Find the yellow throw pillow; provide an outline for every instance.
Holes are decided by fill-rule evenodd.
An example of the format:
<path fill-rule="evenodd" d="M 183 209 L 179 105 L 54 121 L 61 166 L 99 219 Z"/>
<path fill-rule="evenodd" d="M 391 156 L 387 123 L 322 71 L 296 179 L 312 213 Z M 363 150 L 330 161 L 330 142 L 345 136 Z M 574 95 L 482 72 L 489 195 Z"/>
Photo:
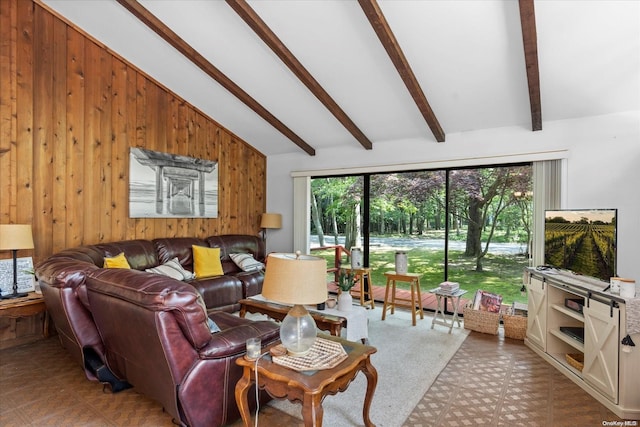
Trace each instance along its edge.
<path fill-rule="evenodd" d="M 203 278 L 207 277 L 220 276 L 224 274 L 220 258 L 220 248 L 212 248 L 195 245 L 192 246 L 194 261 L 194 272 L 197 278 Z"/>
<path fill-rule="evenodd" d="M 116 256 L 112 257 L 104 257 L 104 268 L 114 268 L 129 269 L 131 268 L 125 256 L 124 252 L 122 252 Z"/>

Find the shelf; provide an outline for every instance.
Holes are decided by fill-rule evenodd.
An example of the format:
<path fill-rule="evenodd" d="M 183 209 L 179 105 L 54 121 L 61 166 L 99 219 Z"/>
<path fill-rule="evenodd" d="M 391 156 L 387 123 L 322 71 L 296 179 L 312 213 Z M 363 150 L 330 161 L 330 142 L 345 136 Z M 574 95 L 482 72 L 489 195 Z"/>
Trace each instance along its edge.
<path fill-rule="evenodd" d="M 549 329 L 549 333 L 558 338 L 562 341 L 568 344 L 572 347 L 581 352 L 584 353 L 584 344 L 556 329 Z"/>
<path fill-rule="evenodd" d="M 581 322 L 584 323 L 584 315 L 573 310 L 569 309 L 563 305 L 557 304 L 553 304 L 552 303 L 551 308 L 572 318 Z"/>
<path fill-rule="evenodd" d="M 571 365 L 566 361 L 565 353 L 549 353 L 550 356 L 554 358 L 557 362 L 579 377 L 582 378 L 582 372 L 577 369 Z"/>

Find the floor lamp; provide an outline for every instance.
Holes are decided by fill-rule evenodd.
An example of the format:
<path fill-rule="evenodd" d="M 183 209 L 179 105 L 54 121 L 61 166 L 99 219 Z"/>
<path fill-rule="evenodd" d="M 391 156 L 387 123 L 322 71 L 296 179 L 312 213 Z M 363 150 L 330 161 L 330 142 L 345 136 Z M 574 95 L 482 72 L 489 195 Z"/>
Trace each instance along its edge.
<path fill-rule="evenodd" d="M 0 250 L 11 250 L 13 255 L 13 293 L 1 296 L 2 299 L 9 299 L 23 297 L 27 296 L 27 293 L 18 293 L 17 274 L 17 251 L 23 249 L 33 249 L 34 247 L 31 225 L 17 224 L 4 224 L 0 226 Z"/>

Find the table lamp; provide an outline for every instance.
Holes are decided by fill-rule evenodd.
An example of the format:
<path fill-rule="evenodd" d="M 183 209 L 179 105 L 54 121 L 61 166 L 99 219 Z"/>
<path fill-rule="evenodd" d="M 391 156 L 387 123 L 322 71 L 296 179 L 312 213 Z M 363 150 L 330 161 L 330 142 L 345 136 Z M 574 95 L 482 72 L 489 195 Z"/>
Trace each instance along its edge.
<path fill-rule="evenodd" d="M 261 221 L 260 226 L 263 232 L 263 240 L 266 241 L 266 237 L 267 229 L 278 229 L 282 228 L 282 215 L 277 213 L 263 213 L 261 217 Z"/>
<path fill-rule="evenodd" d="M 21 249 L 33 249 L 34 247 L 31 225 L 17 224 L 2 224 L 0 227 L 0 250 L 11 250 L 13 254 L 13 293 L 0 297 L 3 299 L 9 299 L 27 296 L 27 293 L 18 293 L 17 290 L 18 286 L 17 281 L 17 251 Z"/>
<path fill-rule="evenodd" d="M 315 342 L 317 331 L 315 322 L 304 305 L 314 305 L 326 301 L 327 296 L 326 265 L 326 259 L 307 255 L 301 255 L 299 252 L 295 254 L 279 253 L 271 253 L 267 258 L 262 294 L 267 299 L 286 304 L 292 304 L 293 306 L 281 323 L 280 338 L 283 345 L 291 356 L 301 356 L 307 353 Z"/>

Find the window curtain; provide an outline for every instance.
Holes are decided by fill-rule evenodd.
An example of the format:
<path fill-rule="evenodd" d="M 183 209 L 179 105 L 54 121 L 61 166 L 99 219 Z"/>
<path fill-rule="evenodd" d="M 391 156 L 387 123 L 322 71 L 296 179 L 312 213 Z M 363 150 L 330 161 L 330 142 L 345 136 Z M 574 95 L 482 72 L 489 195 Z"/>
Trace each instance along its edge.
<path fill-rule="evenodd" d="M 310 186 L 311 178 L 308 176 L 293 177 L 293 245 L 294 251 L 299 251 L 304 254 L 309 254 L 310 244 Z"/>
<path fill-rule="evenodd" d="M 545 210 L 550 209 L 560 209 L 563 204 L 563 195 L 567 193 L 564 188 L 566 181 L 563 176 L 563 172 L 567 168 L 563 167 L 565 160 L 559 159 L 533 162 L 533 234 L 530 264 L 535 266 L 544 264 L 544 218 Z"/>

